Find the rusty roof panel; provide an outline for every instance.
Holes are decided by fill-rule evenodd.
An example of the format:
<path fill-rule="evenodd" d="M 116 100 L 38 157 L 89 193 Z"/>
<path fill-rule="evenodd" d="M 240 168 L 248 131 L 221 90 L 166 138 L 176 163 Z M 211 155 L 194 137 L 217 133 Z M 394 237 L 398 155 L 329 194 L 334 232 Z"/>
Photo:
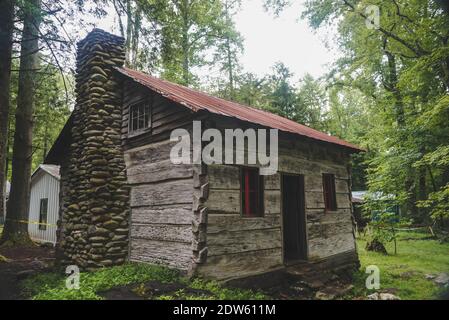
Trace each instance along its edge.
<path fill-rule="evenodd" d="M 316 130 L 272 113 L 240 104 L 235 102 L 229 101 L 170 82 L 127 68 L 116 68 L 120 73 L 149 88 L 157 92 L 165 97 L 190 109 L 195 112 L 202 110 L 206 110 L 212 113 L 235 118 L 245 121 L 262 125 L 267 127 L 297 134 L 313 139 L 322 141 L 342 146 L 357 151 L 363 151 L 360 147 L 338 138 Z"/>

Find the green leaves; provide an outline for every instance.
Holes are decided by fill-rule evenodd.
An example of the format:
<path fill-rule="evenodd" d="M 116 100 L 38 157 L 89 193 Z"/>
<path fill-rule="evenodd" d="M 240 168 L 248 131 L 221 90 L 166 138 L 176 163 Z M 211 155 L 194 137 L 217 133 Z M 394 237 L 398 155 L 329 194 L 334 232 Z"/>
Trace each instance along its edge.
<path fill-rule="evenodd" d="M 396 195 L 398 203 L 403 207 L 405 215 L 414 217 L 417 223 L 427 221 L 433 209 L 446 210 L 439 203 L 445 199 L 445 187 L 449 174 L 449 163 L 441 159 L 448 145 L 449 137 L 449 56 L 447 36 L 449 17 L 437 2 L 418 0 L 404 1 L 390 0 L 386 1 L 358 0 L 339 1 L 335 0 L 311 0 L 306 2 L 306 9 L 302 15 L 312 27 L 319 28 L 329 24 L 337 24 L 339 35 L 335 42 L 345 55 L 335 63 L 330 75 L 332 83 L 330 129 L 340 135 L 355 139 L 372 152 L 366 154 L 368 184 L 370 191 Z M 355 101 L 346 105 L 359 105 L 362 116 L 353 113 L 346 124 L 342 115 L 346 110 L 341 104 L 346 87 L 361 93 L 362 97 L 356 103 L 353 95 L 349 98 Z M 372 5 L 379 7 L 380 28 L 367 28 L 366 23 L 366 9 Z M 364 121 L 357 122 L 365 117 L 365 132 L 353 130 Z M 417 214 L 417 199 L 422 210 Z M 423 202 L 428 196 L 430 202 Z"/>

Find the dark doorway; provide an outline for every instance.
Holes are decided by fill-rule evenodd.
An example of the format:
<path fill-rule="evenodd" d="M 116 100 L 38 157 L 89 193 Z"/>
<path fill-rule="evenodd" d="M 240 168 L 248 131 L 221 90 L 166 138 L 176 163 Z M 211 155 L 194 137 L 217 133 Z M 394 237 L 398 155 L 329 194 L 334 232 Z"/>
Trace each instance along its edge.
<path fill-rule="evenodd" d="M 307 243 L 306 230 L 305 207 L 304 182 L 304 175 L 292 175 L 282 174 L 282 181 L 283 231 L 284 253 L 284 260 L 286 263 L 297 260 L 307 260 Z"/>

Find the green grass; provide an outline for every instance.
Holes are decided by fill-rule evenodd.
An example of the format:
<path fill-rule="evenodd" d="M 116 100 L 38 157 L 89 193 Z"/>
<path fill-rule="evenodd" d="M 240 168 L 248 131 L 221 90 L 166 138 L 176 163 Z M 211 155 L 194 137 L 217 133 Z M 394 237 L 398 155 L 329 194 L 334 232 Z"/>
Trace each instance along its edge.
<path fill-rule="evenodd" d="M 118 267 L 105 268 L 95 272 L 81 272 L 80 277 L 80 290 L 67 290 L 65 285 L 66 275 L 55 273 L 43 273 L 27 279 L 22 282 L 24 295 L 33 299 L 103 299 L 97 293 L 118 286 L 133 284 L 141 284 L 151 280 L 155 280 L 165 283 L 180 283 L 186 285 L 186 289 L 182 289 L 172 293 L 153 297 L 162 300 L 185 299 L 189 300 L 198 299 L 264 299 L 268 297 L 259 292 L 225 287 L 215 281 L 209 281 L 198 279 L 191 280 L 184 277 L 177 271 L 165 267 L 145 264 L 129 263 Z M 357 240 L 361 268 L 359 272 L 355 274 L 354 289 L 351 295 L 344 297 L 348 299 L 364 297 L 376 290 L 366 290 L 365 285 L 366 276 L 365 271 L 367 265 L 377 265 L 380 270 L 380 291 L 384 290 L 393 293 L 403 299 L 437 299 L 443 291 L 433 281 L 425 278 L 425 274 L 437 274 L 443 272 L 449 272 L 449 243 L 440 243 L 435 240 L 424 239 L 428 234 L 405 232 L 399 234 L 398 252 L 395 256 L 392 242 L 387 245 L 388 256 L 365 250 L 366 240 L 362 238 Z M 203 290 L 195 294 L 190 293 L 189 289 Z"/>
<path fill-rule="evenodd" d="M 71 290 L 66 288 L 65 282 L 67 278 L 64 274 L 52 273 L 48 273 L 40 274 L 25 280 L 21 283 L 24 296 L 37 300 L 99 300 L 103 298 L 97 294 L 99 292 L 120 286 L 131 284 L 141 284 L 151 280 L 155 280 L 165 283 L 180 283 L 194 289 L 208 290 L 211 294 L 194 295 L 185 293 L 183 290 L 167 295 L 156 297 L 156 299 L 261 299 L 266 297 L 259 293 L 248 290 L 233 289 L 222 287 L 219 283 L 212 281 L 204 281 L 199 279 L 191 280 L 181 276 L 178 271 L 161 266 L 133 263 L 129 263 L 124 265 L 109 268 L 105 268 L 94 272 L 84 272 L 80 273 L 80 290 Z"/>
<path fill-rule="evenodd" d="M 430 235 L 416 232 L 403 232 L 399 234 L 398 251 L 394 256 L 394 247 L 393 243 L 389 243 L 385 246 L 389 254 L 388 256 L 373 252 L 365 251 L 366 239 L 357 239 L 358 250 L 361 266 L 360 272 L 356 274 L 354 296 L 365 296 L 376 291 L 365 289 L 365 280 L 368 274 L 365 274 L 366 266 L 371 265 L 375 265 L 379 267 L 380 271 L 380 291 L 385 290 L 389 291 L 393 288 L 394 294 L 403 299 L 436 299 L 440 295 L 442 290 L 430 280 L 425 278 L 425 274 L 437 274 L 443 272 L 449 273 L 449 243 L 440 243 L 436 240 L 422 239 Z"/>

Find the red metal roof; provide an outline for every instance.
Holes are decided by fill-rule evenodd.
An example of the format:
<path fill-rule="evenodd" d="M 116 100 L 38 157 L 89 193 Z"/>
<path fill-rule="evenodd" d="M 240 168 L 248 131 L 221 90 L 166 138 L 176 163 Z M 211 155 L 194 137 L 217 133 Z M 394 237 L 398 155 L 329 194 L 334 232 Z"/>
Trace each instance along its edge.
<path fill-rule="evenodd" d="M 195 112 L 202 110 L 206 110 L 212 113 L 235 118 L 245 121 L 262 125 L 267 127 L 297 134 L 310 138 L 346 147 L 358 151 L 362 150 L 360 147 L 338 138 L 316 130 L 269 112 L 247 106 L 219 98 L 170 82 L 127 68 L 116 68 L 119 72 L 137 82 L 157 92 L 165 97 L 190 109 Z"/>

